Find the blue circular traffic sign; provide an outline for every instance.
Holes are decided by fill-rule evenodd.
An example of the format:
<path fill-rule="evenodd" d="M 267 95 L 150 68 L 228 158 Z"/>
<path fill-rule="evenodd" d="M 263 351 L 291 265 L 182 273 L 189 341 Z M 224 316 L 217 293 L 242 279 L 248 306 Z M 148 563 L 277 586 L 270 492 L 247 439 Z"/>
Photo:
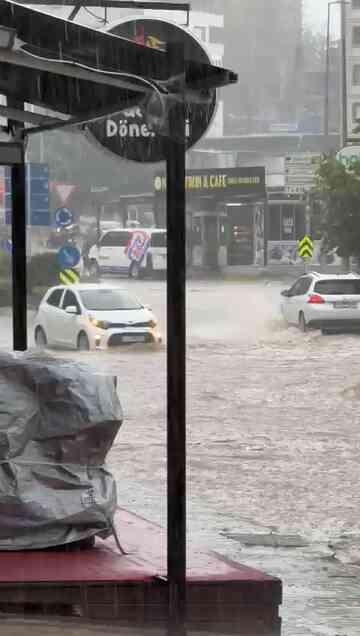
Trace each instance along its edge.
<path fill-rule="evenodd" d="M 58 208 L 55 213 L 55 217 L 56 225 L 60 227 L 65 227 L 73 223 L 74 214 L 72 210 L 68 208 L 62 207 L 64 208 Z"/>
<path fill-rule="evenodd" d="M 11 239 L 5 239 L 2 243 L 2 249 L 9 254 L 12 254 L 12 243 Z"/>
<path fill-rule="evenodd" d="M 60 265 L 62 269 L 70 268 L 75 267 L 79 263 L 80 259 L 80 253 L 79 249 L 75 246 L 70 244 L 65 244 L 59 251 L 57 254 L 57 258 Z"/>

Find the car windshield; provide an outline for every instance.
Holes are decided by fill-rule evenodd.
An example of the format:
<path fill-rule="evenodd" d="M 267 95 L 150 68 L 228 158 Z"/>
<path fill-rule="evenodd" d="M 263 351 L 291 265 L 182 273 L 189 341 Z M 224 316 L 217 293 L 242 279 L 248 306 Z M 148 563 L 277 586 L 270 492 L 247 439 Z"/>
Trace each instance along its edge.
<path fill-rule="evenodd" d="M 326 280 L 320 281 L 315 284 L 314 291 L 321 294 L 328 295 L 360 295 L 360 280 L 337 280 Z"/>
<path fill-rule="evenodd" d="M 140 309 L 142 306 L 137 300 L 133 298 L 125 292 L 115 289 L 99 289 L 95 290 L 84 290 L 80 292 L 80 296 L 85 309 L 102 311 L 123 310 L 133 310 Z"/>

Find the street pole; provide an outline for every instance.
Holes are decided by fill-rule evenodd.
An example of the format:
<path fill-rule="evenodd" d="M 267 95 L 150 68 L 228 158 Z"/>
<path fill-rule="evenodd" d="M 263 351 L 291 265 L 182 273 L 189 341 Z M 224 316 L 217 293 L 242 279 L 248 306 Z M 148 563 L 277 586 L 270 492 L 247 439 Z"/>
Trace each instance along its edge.
<path fill-rule="evenodd" d="M 8 125 L 14 138 L 21 142 L 22 148 L 22 162 L 11 165 L 11 190 L 12 214 L 11 218 L 12 228 L 11 232 L 12 238 L 12 295 L 13 317 L 13 350 L 18 351 L 26 351 L 27 347 L 27 271 L 26 230 L 27 226 L 26 211 L 26 176 L 24 130 L 24 124 L 8 119 Z M 7 102 L 8 107 L 24 108 L 24 103 L 8 97 Z"/>
<path fill-rule="evenodd" d="M 334 0 L 328 3 L 327 20 L 326 55 L 325 82 L 324 109 L 324 136 L 328 137 L 329 133 L 329 96 L 330 74 L 330 27 L 331 7 L 334 5 L 340 5 L 341 13 L 341 97 L 341 124 L 340 129 L 341 143 L 341 147 L 345 146 L 348 134 L 347 109 L 347 84 L 346 43 L 346 11 L 345 6 L 350 3 L 346 0 Z"/>
<path fill-rule="evenodd" d="M 168 636 L 186 636 L 186 630 L 186 300 L 185 296 L 186 286 L 185 157 L 185 105 L 183 97 L 177 104 L 170 107 L 168 118 L 166 170 L 167 180 L 167 364 L 167 550 L 168 606 Z M 167 49 L 169 76 L 184 77 L 184 43 L 168 43 Z"/>
<path fill-rule="evenodd" d="M 325 81 L 325 89 L 324 112 L 324 134 L 327 138 L 329 134 L 329 86 L 330 64 L 330 11 L 332 3 L 329 1 L 327 11 L 327 26 L 326 49 L 326 58 Z"/>
<path fill-rule="evenodd" d="M 348 135 L 347 106 L 347 82 L 346 45 L 346 13 L 345 4 L 349 4 L 343 1 L 340 3 L 341 7 L 341 58 L 342 68 L 341 72 L 342 86 L 342 110 L 341 133 L 341 147 L 343 148 L 346 144 Z"/>

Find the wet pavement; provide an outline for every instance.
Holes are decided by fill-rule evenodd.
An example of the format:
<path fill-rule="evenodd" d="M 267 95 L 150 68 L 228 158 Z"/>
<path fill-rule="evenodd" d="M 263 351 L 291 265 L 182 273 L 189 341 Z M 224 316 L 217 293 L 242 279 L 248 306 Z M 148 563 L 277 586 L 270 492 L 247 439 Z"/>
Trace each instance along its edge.
<path fill-rule="evenodd" d="M 188 283 L 188 533 L 190 546 L 201 544 L 242 562 L 281 577 L 284 585 L 283 636 L 357 636 L 360 632 L 360 524 L 359 465 L 360 335 L 323 336 L 318 332 L 303 334 L 283 324 L 278 311 L 279 291 L 284 285 L 275 281 L 233 282 L 211 282 L 193 281 Z M 110 352 L 71 353 L 65 355 L 84 360 L 117 375 L 119 393 L 125 413 L 125 421 L 108 461 L 117 476 L 119 504 L 156 522 L 166 524 L 166 348 L 164 344 L 156 348 L 130 347 Z M 143 301 L 151 305 L 165 330 L 165 284 L 160 281 L 143 282 L 124 280 L 115 283 L 136 292 Z M 9 316 L 3 310 L 0 320 L 2 346 L 9 340 Z"/>

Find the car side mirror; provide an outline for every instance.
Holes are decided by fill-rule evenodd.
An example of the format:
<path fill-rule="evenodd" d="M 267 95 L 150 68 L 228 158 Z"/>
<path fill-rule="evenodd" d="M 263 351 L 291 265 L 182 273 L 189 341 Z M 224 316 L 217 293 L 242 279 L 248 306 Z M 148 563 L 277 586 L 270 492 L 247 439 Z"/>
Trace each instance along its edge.
<path fill-rule="evenodd" d="M 65 311 L 67 314 L 76 315 L 79 313 L 78 310 L 79 309 L 75 306 L 67 306 L 65 310 Z"/>
<path fill-rule="evenodd" d="M 281 290 L 281 295 L 285 297 L 290 297 L 291 295 L 291 294 L 290 290 L 283 290 L 282 292 Z"/>

